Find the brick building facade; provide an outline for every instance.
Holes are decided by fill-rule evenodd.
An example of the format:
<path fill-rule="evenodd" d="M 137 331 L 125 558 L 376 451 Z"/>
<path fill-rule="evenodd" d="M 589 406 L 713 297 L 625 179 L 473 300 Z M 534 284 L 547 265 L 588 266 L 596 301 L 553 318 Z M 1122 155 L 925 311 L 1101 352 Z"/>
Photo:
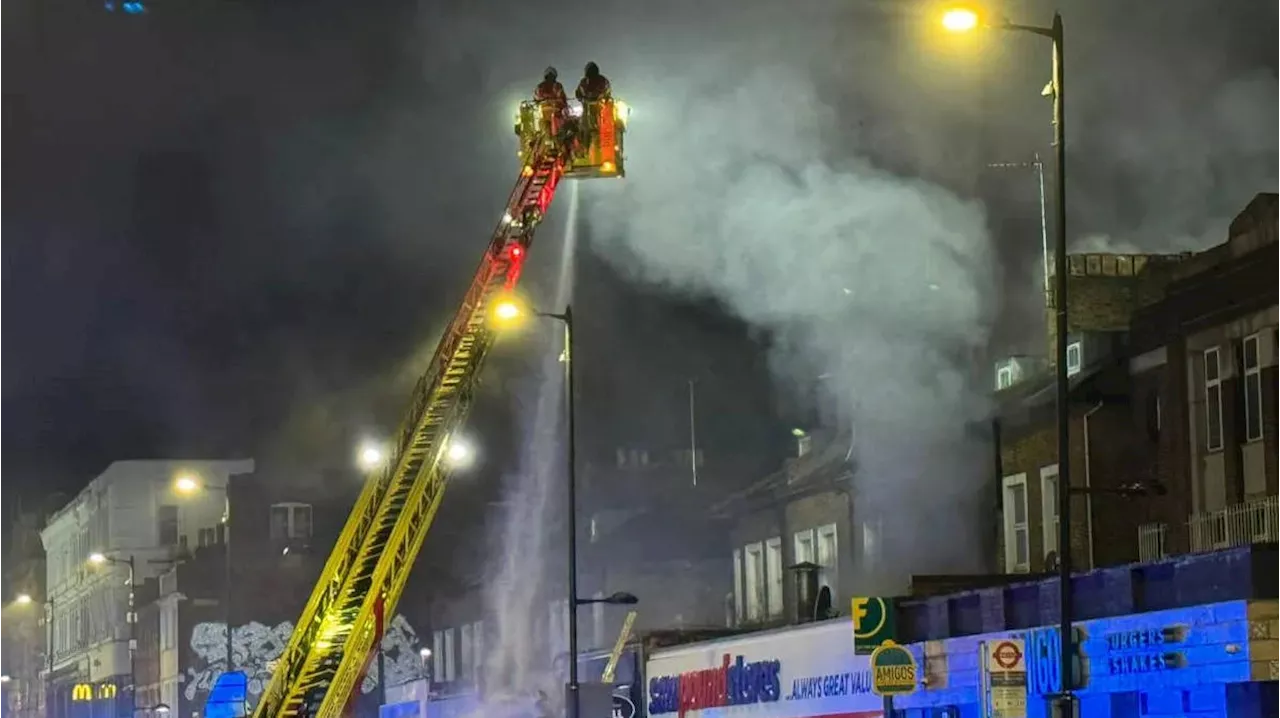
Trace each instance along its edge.
<path fill-rule="evenodd" d="M 1225 547 L 1258 540 L 1276 540 L 1277 448 L 1277 272 L 1276 195 L 1258 195 L 1232 224 L 1230 241 L 1199 255 L 1180 269 L 1161 300 L 1141 309 L 1134 317 L 1129 367 L 1134 379 L 1134 419 L 1146 424 L 1154 450 L 1152 470 L 1171 491 L 1152 505 L 1157 510 L 1143 531 L 1144 557 Z"/>
<path fill-rule="evenodd" d="M 1276 335 L 1277 315 L 1276 195 L 1264 194 L 1255 198 L 1232 225 L 1227 242 L 1202 253 L 1170 255 L 1078 255 L 1070 257 L 1069 302 L 1072 335 L 1067 367 L 1071 376 L 1069 469 L 1073 486 L 1089 492 L 1073 497 L 1072 564 L 1077 569 L 1155 558 L 1171 551 L 1203 550 L 1276 538 Z M 1001 495 L 1001 560 L 1009 572 L 1040 572 L 1054 567 L 1057 539 L 1055 387 L 1052 375 L 1044 371 L 1016 383 L 998 382 Z"/>

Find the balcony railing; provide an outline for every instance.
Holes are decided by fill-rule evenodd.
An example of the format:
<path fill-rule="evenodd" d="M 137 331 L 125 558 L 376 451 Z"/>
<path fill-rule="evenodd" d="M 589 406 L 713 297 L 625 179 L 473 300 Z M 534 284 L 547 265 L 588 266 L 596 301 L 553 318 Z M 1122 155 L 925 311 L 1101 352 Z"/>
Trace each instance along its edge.
<path fill-rule="evenodd" d="M 1276 542 L 1280 533 L 1278 518 L 1280 503 L 1275 495 L 1229 506 L 1219 510 L 1194 514 L 1189 521 L 1191 551 L 1196 552 L 1209 551 L 1264 542 Z"/>
<path fill-rule="evenodd" d="M 1166 523 L 1148 523 L 1138 527 L 1139 557 L 1140 561 L 1145 562 L 1158 560 L 1167 557 L 1167 548 L 1166 543 L 1167 527 Z"/>

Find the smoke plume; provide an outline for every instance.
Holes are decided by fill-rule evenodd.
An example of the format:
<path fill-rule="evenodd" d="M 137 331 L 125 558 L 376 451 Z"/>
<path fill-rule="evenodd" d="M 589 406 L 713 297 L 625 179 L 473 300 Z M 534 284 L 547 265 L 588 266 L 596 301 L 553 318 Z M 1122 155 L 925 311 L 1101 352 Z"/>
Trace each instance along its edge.
<path fill-rule="evenodd" d="M 982 208 L 930 182 L 898 176 L 857 157 L 833 158 L 822 138 L 832 130 L 833 117 L 805 76 L 783 66 L 765 66 L 712 86 L 693 104 L 640 105 L 628 136 L 631 161 L 627 183 L 600 189 L 589 213 L 596 246 L 643 280 L 672 290 L 716 297 L 744 319 L 780 337 L 775 364 L 784 378 L 806 380 L 790 373 L 792 366 L 829 375 L 822 386 L 853 428 L 856 521 L 862 526 L 863 578 L 889 590 L 902 588 L 906 572 L 970 570 L 979 556 L 974 508 L 990 473 L 987 450 L 967 436 L 968 423 L 984 415 L 981 387 L 973 384 L 970 357 L 985 346 L 994 312 L 995 267 Z M 760 105 L 762 96 L 771 96 L 771 110 Z"/>

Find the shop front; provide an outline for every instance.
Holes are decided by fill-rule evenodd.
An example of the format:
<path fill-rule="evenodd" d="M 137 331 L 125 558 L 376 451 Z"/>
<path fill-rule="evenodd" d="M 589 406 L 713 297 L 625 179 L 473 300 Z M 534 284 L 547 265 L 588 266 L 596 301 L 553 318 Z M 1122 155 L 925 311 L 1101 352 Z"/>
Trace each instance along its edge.
<path fill-rule="evenodd" d="M 1080 622 L 1075 625 L 1075 672 L 1080 716 L 1103 718 L 1145 718 L 1151 716 L 1229 716 L 1233 718 L 1274 717 L 1277 713 L 1277 602 L 1240 600 Z M 1041 718 L 1046 715 L 1047 698 L 1061 687 L 1060 631 L 1054 626 L 955 638 L 911 645 L 926 679 L 915 694 L 896 700 L 902 718 L 983 718 L 994 715 L 991 673 L 1001 664 L 1011 667 L 1008 675 L 1017 676 L 1020 696 L 1012 697 L 1007 679 L 1000 682 L 1001 718 Z"/>
<path fill-rule="evenodd" d="M 882 716 L 882 699 L 872 693 L 869 658 L 854 654 L 851 629 L 848 620 L 834 620 L 820 623 L 654 651 L 646 662 L 647 714 L 652 718 L 866 718 Z"/>

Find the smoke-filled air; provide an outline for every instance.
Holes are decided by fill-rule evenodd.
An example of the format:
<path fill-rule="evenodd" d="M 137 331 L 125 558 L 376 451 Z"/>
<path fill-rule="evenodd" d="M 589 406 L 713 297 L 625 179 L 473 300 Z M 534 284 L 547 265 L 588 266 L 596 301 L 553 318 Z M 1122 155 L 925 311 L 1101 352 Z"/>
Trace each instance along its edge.
<path fill-rule="evenodd" d="M 984 347 L 993 317 L 996 273 L 982 207 L 928 181 L 900 176 L 855 155 L 835 156 L 823 138 L 838 130 L 839 115 L 826 109 L 813 84 L 802 74 L 781 65 L 762 65 L 722 74 L 719 88 L 706 77 L 700 98 L 674 98 L 636 109 L 630 142 L 659 152 L 633 152 L 631 176 L 661 178 L 660 182 L 638 180 L 599 192 L 590 212 L 593 240 L 640 277 L 674 290 L 713 295 L 745 320 L 774 333 L 778 340 L 774 364 L 785 387 L 823 376 L 823 392 L 852 429 L 857 516 L 895 517 L 895 521 L 865 523 L 862 544 L 880 551 L 862 558 L 896 574 L 899 589 L 906 572 L 971 571 L 962 557 L 978 557 L 973 511 L 989 470 L 982 447 L 967 438 L 968 424 L 982 419 L 984 409 L 971 364 Z"/>

